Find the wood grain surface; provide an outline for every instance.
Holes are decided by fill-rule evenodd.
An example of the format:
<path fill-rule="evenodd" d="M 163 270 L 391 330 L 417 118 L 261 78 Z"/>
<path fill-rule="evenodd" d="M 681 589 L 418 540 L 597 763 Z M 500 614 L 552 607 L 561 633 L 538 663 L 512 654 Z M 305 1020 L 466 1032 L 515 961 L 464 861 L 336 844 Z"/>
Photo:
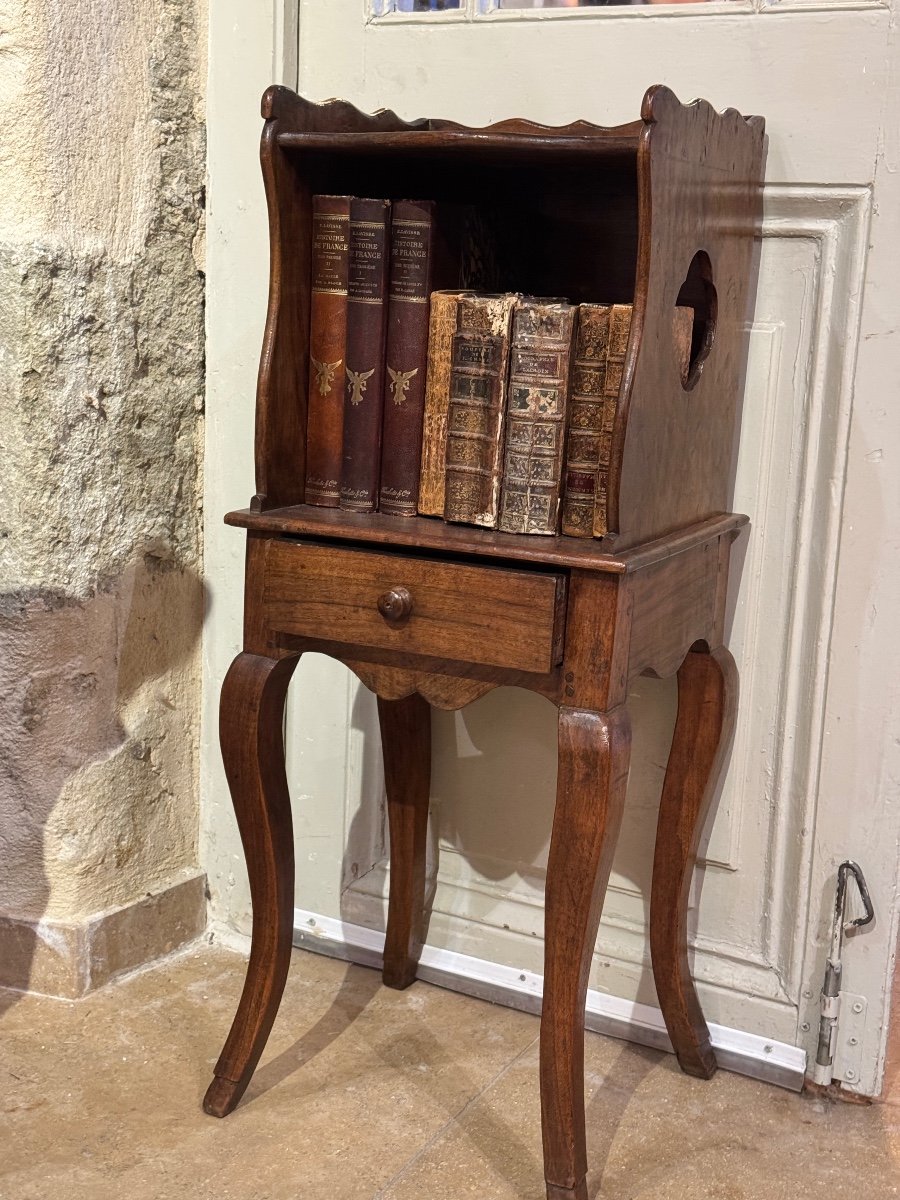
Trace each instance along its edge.
<path fill-rule="evenodd" d="M 268 621 L 281 632 L 353 645 L 370 645 L 405 653 L 444 657 L 524 671 L 547 672 L 560 660 L 565 608 L 565 576 L 556 573 L 506 570 L 272 539 L 267 552 L 265 602 Z M 404 620 L 387 619 L 379 609 L 379 601 L 400 587 L 410 595 L 409 616 Z"/>
<path fill-rule="evenodd" d="M 418 695 L 396 700 L 377 699 L 383 751 L 390 843 L 390 882 L 388 915 L 383 966 L 383 980 L 386 986 L 402 991 L 415 980 L 419 953 L 424 939 L 424 921 L 426 842 L 429 805 L 431 765 L 431 714 L 429 704 Z"/>
<path fill-rule="evenodd" d="M 678 669 L 678 715 L 660 803 L 652 882 L 650 913 L 650 940 L 654 979 L 660 1006 L 681 1068 L 688 1074 L 708 1079 L 717 1069 L 707 1026 L 690 972 L 687 944 L 687 907 L 699 840 L 710 811 L 722 759 L 733 731 L 737 700 L 737 673 L 731 654 L 722 646 L 709 651 L 699 643 Z"/>
<path fill-rule="evenodd" d="M 626 709 L 622 706 L 606 714 L 564 708 L 559 709 L 557 795 L 546 876 L 544 985 L 540 1049 L 540 1078 L 546 1183 L 576 1200 L 587 1200 L 585 1181 L 587 1166 L 584 1102 L 584 1014 L 589 972 L 625 798 L 631 743 L 630 725 Z"/>
<path fill-rule="evenodd" d="M 396 549 L 438 551 L 452 558 L 467 556 L 557 567 L 567 567 L 606 573 L 625 573 L 680 552 L 691 545 L 742 527 L 749 520 L 746 516 L 724 513 L 615 554 L 607 546 L 607 540 L 554 537 L 537 538 L 452 525 L 422 517 L 399 519 L 379 514 L 350 514 L 300 505 L 257 513 L 247 509 L 230 512 L 225 523 L 260 533 L 278 533 L 296 537 L 307 536 Z"/>
<path fill-rule="evenodd" d="M 761 118 L 745 118 L 733 110 L 718 114 L 705 100 L 683 106 L 666 87 L 650 88 L 641 111 L 645 122 L 637 155 L 639 226 L 633 322 L 613 440 L 608 503 L 609 528 L 619 533 L 619 546 L 642 542 L 730 508 L 736 440 L 754 294 L 754 237 L 761 221 L 764 127 Z M 709 335 L 708 355 L 690 390 L 685 390 L 673 316 L 677 304 L 695 304 L 702 311 L 707 298 L 696 290 L 682 293 L 692 260 L 699 250 L 709 257 L 716 297 L 714 329 Z"/>
<path fill-rule="evenodd" d="M 280 1004 L 290 960 L 293 928 L 294 859 L 291 807 L 285 772 L 282 724 L 286 692 L 298 658 L 272 659 L 244 652 L 234 660 L 223 685 L 220 703 L 220 740 L 226 773 L 247 863 L 253 912 L 251 953 L 244 987 L 233 1023 L 203 1103 L 209 1115 L 224 1117 L 237 1105 L 260 1058 Z"/>

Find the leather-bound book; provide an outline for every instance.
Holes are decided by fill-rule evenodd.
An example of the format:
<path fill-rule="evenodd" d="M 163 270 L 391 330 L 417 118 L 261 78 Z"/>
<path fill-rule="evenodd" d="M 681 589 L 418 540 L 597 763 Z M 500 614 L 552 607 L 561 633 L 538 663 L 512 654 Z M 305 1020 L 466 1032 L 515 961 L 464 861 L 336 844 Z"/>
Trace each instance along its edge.
<path fill-rule="evenodd" d="M 612 438 L 631 320 L 631 305 L 580 304 L 578 311 L 569 410 L 561 527 L 562 534 L 581 537 L 602 536 L 608 532 L 607 491 Z M 674 316 L 674 333 L 679 370 L 686 376 L 690 357 L 693 309 L 678 306 Z"/>
<path fill-rule="evenodd" d="M 450 398 L 448 412 L 444 516 L 446 520 L 496 529 L 503 450 L 503 436 L 511 322 L 518 294 L 463 297 L 459 302 L 458 329 L 452 341 Z"/>
<path fill-rule="evenodd" d="M 563 534 L 581 537 L 593 537 L 595 500 L 598 472 L 601 460 L 601 432 L 604 414 L 604 397 L 611 305 L 585 303 L 578 306 L 568 420 L 568 434 L 564 477 L 561 528 Z"/>
<path fill-rule="evenodd" d="M 622 380 L 633 311 L 633 305 L 613 305 L 610 313 L 608 346 L 603 391 L 603 405 L 599 447 L 599 461 L 595 497 L 593 535 L 598 538 L 608 534 L 607 499 L 612 437 Z"/>
<path fill-rule="evenodd" d="M 554 535 L 558 530 L 568 395 L 576 307 L 564 301 L 548 301 L 527 297 L 518 303 L 513 319 L 507 399 L 505 441 L 499 523 L 501 532 Z"/>
<path fill-rule="evenodd" d="M 424 411 L 422 430 L 422 447 L 418 505 L 419 514 L 443 517 L 445 500 L 445 469 L 448 414 L 450 395 L 452 341 L 457 327 L 459 302 L 466 292 L 448 290 L 431 292 Z"/>
<path fill-rule="evenodd" d="M 372 513 L 377 508 L 381 450 L 389 257 L 390 202 L 385 200 L 352 198 L 350 209 L 344 420 L 340 507 L 351 511 Z"/>
<path fill-rule="evenodd" d="M 686 306 L 678 306 L 675 310 L 673 321 L 673 332 L 678 368 L 681 374 L 682 381 L 686 383 L 689 372 L 692 347 L 694 316 L 693 308 Z"/>
<path fill-rule="evenodd" d="M 608 491 L 612 438 L 618 406 L 633 311 L 632 305 L 613 305 L 610 311 L 606 367 L 603 380 L 603 404 L 599 443 L 599 459 L 596 482 L 593 528 L 593 536 L 602 537 L 608 533 Z M 676 358 L 673 368 L 686 378 L 689 365 L 693 324 L 693 310 L 688 307 L 676 307 L 673 316 L 673 330 Z"/>
<path fill-rule="evenodd" d="M 310 360 L 307 425 L 305 498 L 307 503 L 327 507 L 338 507 L 341 473 L 344 394 L 350 196 L 316 195 L 312 202 L 312 247 L 310 331 L 309 348 Z"/>
<path fill-rule="evenodd" d="M 385 395 L 383 422 L 379 510 L 390 515 L 415 516 L 417 509 L 421 458 L 423 415 L 425 403 L 434 220 L 434 202 L 401 200 L 393 202 L 391 226 L 390 277 L 388 300 Z"/>

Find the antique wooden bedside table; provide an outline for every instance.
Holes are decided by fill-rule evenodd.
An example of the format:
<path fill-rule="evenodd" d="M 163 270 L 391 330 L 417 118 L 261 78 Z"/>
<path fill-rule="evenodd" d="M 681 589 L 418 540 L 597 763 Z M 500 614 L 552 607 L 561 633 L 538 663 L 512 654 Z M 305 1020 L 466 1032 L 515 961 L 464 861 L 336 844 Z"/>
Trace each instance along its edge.
<path fill-rule="evenodd" d="M 587 1200 L 583 1078 L 583 1023 L 588 974 L 624 801 L 631 746 L 626 693 L 634 675 L 678 676 L 678 713 L 659 814 L 651 899 L 651 953 L 659 1002 L 680 1064 L 690 1074 L 709 1078 L 717 1066 L 688 966 L 685 910 L 695 854 L 736 707 L 736 673 L 722 638 L 731 542 L 747 518 L 727 513 L 743 369 L 764 144 L 763 121 L 696 102 L 683 107 L 666 88 L 648 91 L 639 121 L 607 130 L 581 122 L 554 130 L 517 119 L 479 130 L 431 119 L 407 125 L 388 111 L 367 117 L 341 101 L 314 105 L 280 87 L 264 96 L 262 156 L 271 227 L 271 289 L 257 400 L 256 467 L 258 492 L 250 508 L 226 519 L 247 530 L 244 648 L 227 673 L 221 697 L 221 748 L 248 864 L 253 905 L 252 949 L 244 992 L 203 1107 L 221 1118 L 237 1105 L 263 1050 L 283 992 L 292 944 L 294 857 L 281 728 L 289 679 L 303 651 L 323 652 L 343 662 L 378 696 L 390 831 L 390 899 L 383 972 L 385 984 L 400 989 L 414 982 L 424 923 L 425 846 L 430 774 L 430 706 L 455 710 L 501 684 L 536 690 L 558 707 L 558 782 L 546 882 L 545 961 L 540 1068 L 546 1185 L 550 1200 Z M 516 214 L 508 236 L 521 239 L 510 290 L 635 304 L 614 435 L 609 493 L 610 535 L 601 539 L 511 535 L 416 518 L 360 515 L 303 504 L 311 197 L 318 192 L 460 200 L 484 197 Z M 691 362 L 684 373 L 677 360 L 672 326 L 676 302 L 695 310 Z"/>

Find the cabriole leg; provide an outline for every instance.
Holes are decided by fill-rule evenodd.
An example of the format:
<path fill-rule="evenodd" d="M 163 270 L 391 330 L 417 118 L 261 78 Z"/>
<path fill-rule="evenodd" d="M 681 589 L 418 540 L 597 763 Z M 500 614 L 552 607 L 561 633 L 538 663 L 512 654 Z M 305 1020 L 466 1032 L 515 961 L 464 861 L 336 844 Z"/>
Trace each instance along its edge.
<path fill-rule="evenodd" d="M 388 919 L 383 965 L 383 981 L 389 988 L 404 989 L 414 981 L 423 938 L 425 891 L 426 841 L 430 788 L 431 744 L 431 712 L 429 704 L 420 696 L 414 695 L 400 700 L 377 699 L 383 750 L 390 838 L 390 886 Z"/>
<path fill-rule="evenodd" d="M 244 652 L 233 661 L 223 685 L 220 704 L 220 742 L 227 777 L 247 862 L 253 910 L 251 951 L 246 978 L 237 1012 L 202 1107 L 216 1117 L 225 1117 L 238 1103 L 260 1058 L 280 1004 L 290 960 L 293 926 L 294 853 L 290 803 L 285 772 L 282 724 L 286 691 L 298 657 L 275 659 Z"/>
<path fill-rule="evenodd" d="M 589 970 L 622 813 L 628 773 L 631 736 L 627 711 L 623 705 L 608 714 L 560 708 L 558 727 L 558 786 L 547 873 L 545 912 L 545 974 L 540 1046 L 541 1096 L 545 1170 L 548 1200 L 587 1200 L 584 1095 L 584 1013 Z"/>
<path fill-rule="evenodd" d="M 687 949 L 687 905 L 698 844 L 715 790 L 722 759 L 734 722 L 737 694 L 737 672 L 731 655 L 725 647 L 710 652 L 693 648 L 678 671 L 678 714 L 662 792 L 655 849 L 650 914 L 650 937 L 653 972 L 660 1006 L 681 1068 L 690 1075 L 709 1079 L 717 1069 L 715 1057 L 689 968 Z"/>

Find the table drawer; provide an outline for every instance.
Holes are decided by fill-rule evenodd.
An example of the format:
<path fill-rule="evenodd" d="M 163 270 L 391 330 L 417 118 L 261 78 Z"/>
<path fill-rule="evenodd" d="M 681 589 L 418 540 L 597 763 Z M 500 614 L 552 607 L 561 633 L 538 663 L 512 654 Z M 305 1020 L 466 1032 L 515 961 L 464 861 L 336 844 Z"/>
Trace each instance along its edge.
<path fill-rule="evenodd" d="M 309 543 L 272 539 L 267 545 L 264 602 L 267 623 L 277 632 L 359 646 L 367 646 L 522 671 L 546 673 L 561 661 L 565 615 L 565 574 L 462 564 Z"/>

